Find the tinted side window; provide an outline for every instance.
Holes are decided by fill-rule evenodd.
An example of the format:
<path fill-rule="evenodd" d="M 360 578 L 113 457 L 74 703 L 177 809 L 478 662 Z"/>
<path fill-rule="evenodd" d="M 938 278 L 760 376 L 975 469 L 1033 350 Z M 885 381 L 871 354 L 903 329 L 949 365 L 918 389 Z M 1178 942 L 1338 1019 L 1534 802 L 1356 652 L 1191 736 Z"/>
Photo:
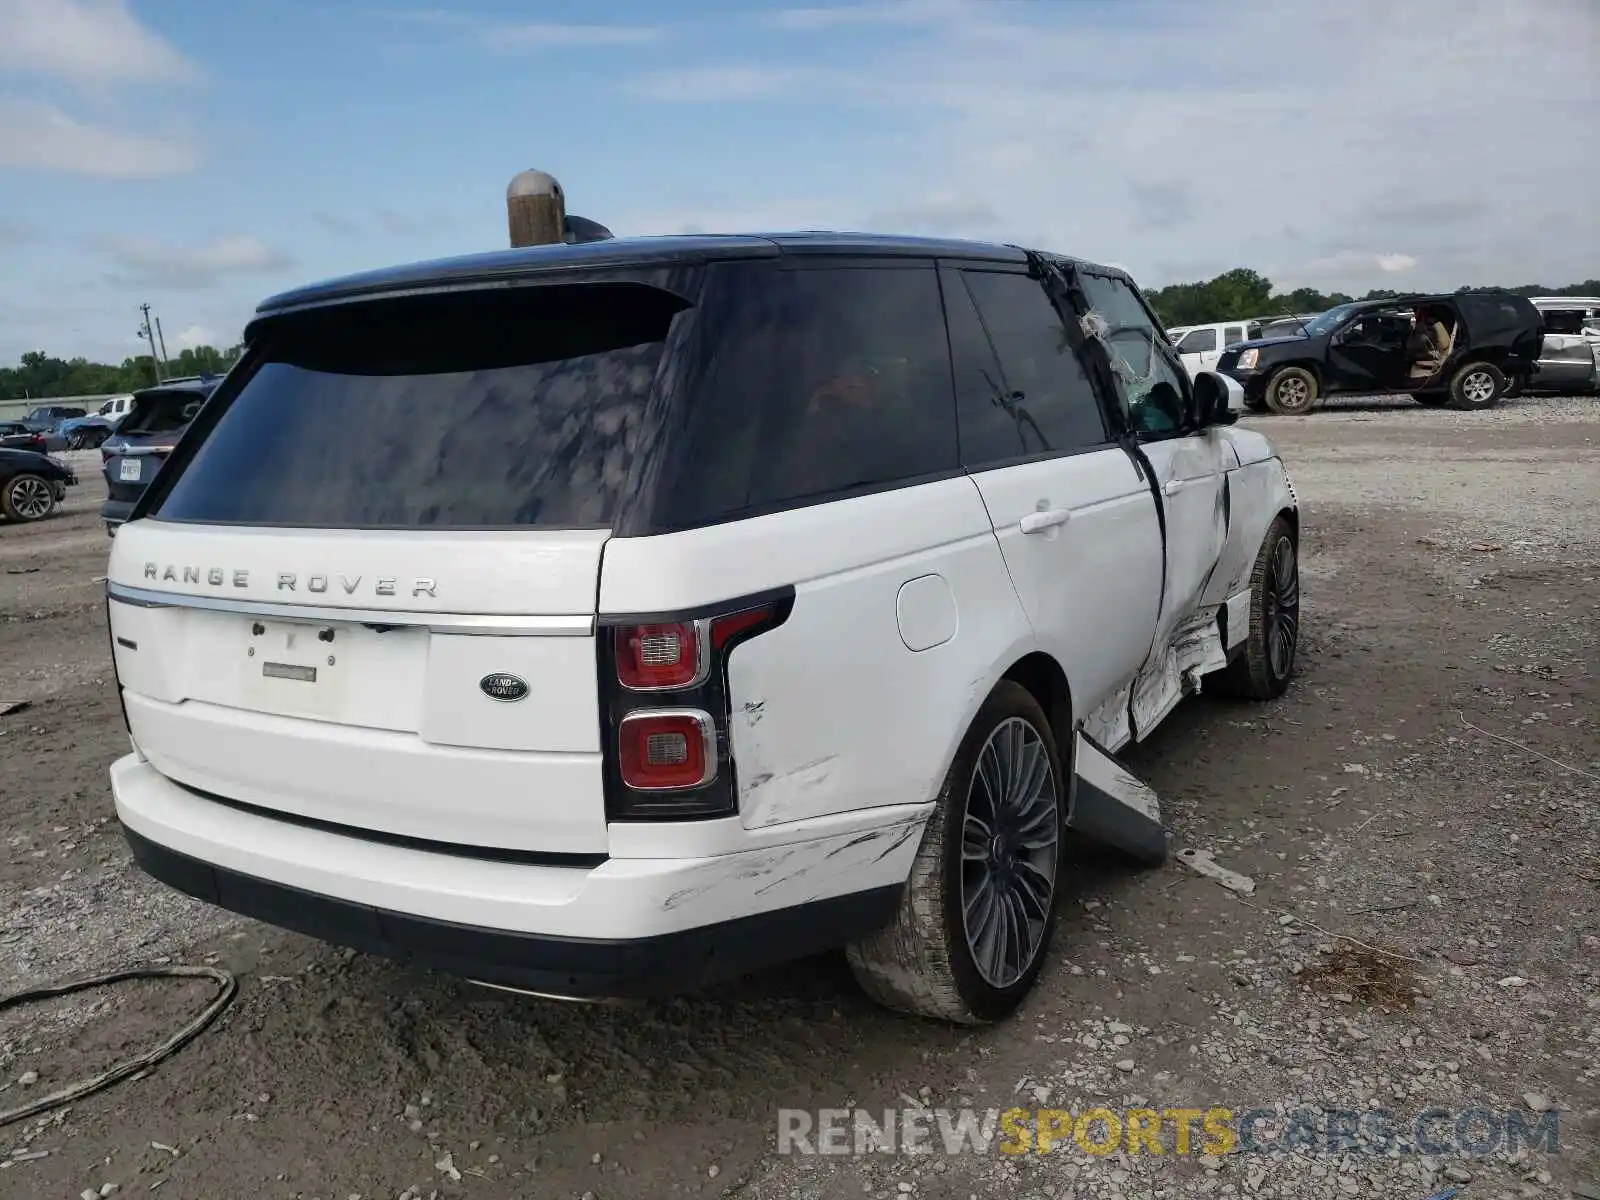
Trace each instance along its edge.
<path fill-rule="evenodd" d="M 1064 453 L 1107 442 L 1103 415 L 1093 387 L 1050 300 L 1039 283 L 1024 274 L 974 271 L 960 273 L 999 362 L 1000 386 L 978 400 L 964 388 L 961 416 L 964 460 L 969 464 L 1048 452 Z"/>
<path fill-rule="evenodd" d="M 1179 353 L 1198 353 L 1214 351 L 1217 347 L 1217 338 L 1216 329 L 1207 329 L 1195 330 L 1185 336 L 1178 346 Z"/>
<path fill-rule="evenodd" d="M 1169 357 L 1171 349 L 1160 336 L 1134 291 L 1121 279 L 1086 272 L 1080 277 L 1092 310 L 1106 323 L 1106 339 L 1121 398 L 1133 428 L 1140 433 L 1161 434 L 1177 431 L 1184 426 L 1184 375 Z"/>
<path fill-rule="evenodd" d="M 702 307 L 703 381 L 684 414 L 685 429 L 664 471 L 653 524 L 661 528 L 682 527 L 819 501 L 861 489 L 895 485 L 959 469 L 954 398 L 937 274 L 932 262 L 865 264 L 792 267 L 771 262 L 719 264 L 711 270 Z"/>
<path fill-rule="evenodd" d="M 1246 339 L 1246 331 L 1244 327 L 1238 326 L 1228 326 L 1224 331 L 1224 346 L 1231 346 Z M 1259 336 L 1259 326 L 1253 326 L 1250 336 Z"/>

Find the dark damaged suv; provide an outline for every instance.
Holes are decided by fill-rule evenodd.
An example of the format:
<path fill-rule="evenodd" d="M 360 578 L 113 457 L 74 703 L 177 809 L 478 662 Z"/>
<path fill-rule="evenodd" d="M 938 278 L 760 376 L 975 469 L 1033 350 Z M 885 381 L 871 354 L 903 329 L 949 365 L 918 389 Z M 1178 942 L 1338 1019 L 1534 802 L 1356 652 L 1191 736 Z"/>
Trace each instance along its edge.
<path fill-rule="evenodd" d="M 115 534 L 207 398 L 221 381 L 221 377 L 206 376 L 168 381 L 136 393 L 131 408 L 114 433 L 101 445 L 102 467 L 107 487 L 107 499 L 101 510 L 108 534 Z"/>
<path fill-rule="evenodd" d="M 1216 369 L 1244 387 L 1247 408 L 1297 416 L 1310 411 L 1321 397 L 1339 394 L 1410 394 L 1423 406 L 1472 410 L 1493 407 L 1503 396 L 1521 389 L 1537 369 L 1542 337 L 1541 315 L 1527 299 L 1501 290 L 1439 295 L 1415 295 L 1337 305 L 1306 322 L 1298 334 L 1238 343 L 1223 354 Z"/>

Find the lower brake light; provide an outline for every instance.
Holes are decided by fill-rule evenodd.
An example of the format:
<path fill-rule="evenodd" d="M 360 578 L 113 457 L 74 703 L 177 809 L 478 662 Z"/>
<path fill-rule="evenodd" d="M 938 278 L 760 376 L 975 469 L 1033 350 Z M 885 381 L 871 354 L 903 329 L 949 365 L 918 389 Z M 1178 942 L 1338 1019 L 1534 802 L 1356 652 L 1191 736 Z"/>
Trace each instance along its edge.
<path fill-rule="evenodd" d="M 622 719 L 619 729 L 618 764 L 622 781 L 629 788 L 641 791 L 677 790 L 701 787 L 715 780 L 717 769 L 717 731 L 712 717 L 701 709 L 646 709 L 630 713 Z"/>

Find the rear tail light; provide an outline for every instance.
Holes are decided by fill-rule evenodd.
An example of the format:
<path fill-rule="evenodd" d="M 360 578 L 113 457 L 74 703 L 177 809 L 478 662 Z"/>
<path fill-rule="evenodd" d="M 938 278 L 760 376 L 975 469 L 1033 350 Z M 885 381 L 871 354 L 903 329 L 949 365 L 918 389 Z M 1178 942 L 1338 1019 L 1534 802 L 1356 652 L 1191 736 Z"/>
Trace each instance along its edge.
<path fill-rule="evenodd" d="M 619 724 L 618 761 L 622 783 L 629 789 L 641 791 L 679 790 L 704 787 L 716 777 L 718 766 L 718 732 L 713 718 L 702 710 L 650 709 L 629 712 Z"/>
<path fill-rule="evenodd" d="M 737 782 L 728 733 L 730 706 L 727 676 L 728 656 L 740 644 L 784 623 L 793 604 L 792 588 L 729 604 L 720 612 L 604 622 L 598 647 L 604 714 L 608 818 L 622 820 L 704 819 L 732 815 L 737 809 Z"/>
<path fill-rule="evenodd" d="M 631 691 L 657 691 L 692 687 L 701 682 L 710 665 L 710 657 L 706 651 L 706 621 L 646 624 L 620 628 L 615 638 L 617 679 L 621 686 Z"/>

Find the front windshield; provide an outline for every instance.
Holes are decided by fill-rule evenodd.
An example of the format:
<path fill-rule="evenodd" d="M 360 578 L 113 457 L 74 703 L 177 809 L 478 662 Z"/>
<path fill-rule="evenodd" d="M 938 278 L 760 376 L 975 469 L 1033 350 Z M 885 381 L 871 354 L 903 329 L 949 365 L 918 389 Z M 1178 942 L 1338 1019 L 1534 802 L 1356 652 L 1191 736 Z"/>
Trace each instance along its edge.
<path fill-rule="evenodd" d="M 1319 336 L 1330 332 L 1341 324 L 1357 310 L 1358 305 L 1351 304 L 1337 306 L 1315 316 L 1305 324 L 1304 329 L 1309 336 Z"/>

